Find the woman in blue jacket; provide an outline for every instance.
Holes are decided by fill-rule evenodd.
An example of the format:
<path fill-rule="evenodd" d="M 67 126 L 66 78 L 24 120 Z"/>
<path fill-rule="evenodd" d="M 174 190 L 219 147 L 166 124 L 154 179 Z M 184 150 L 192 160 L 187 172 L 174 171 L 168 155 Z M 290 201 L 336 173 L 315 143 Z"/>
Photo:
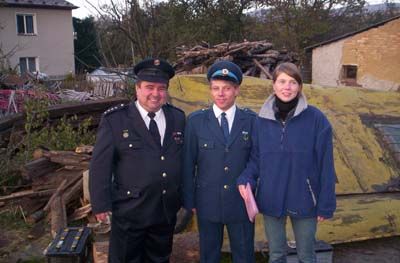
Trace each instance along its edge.
<path fill-rule="evenodd" d="M 273 86 L 274 94 L 267 98 L 257 117 L 253 131 L 253 141 L 250 159 L 246 168 L 238 179 L 239 191 L 244 199 L 248 198 L 244 187 L 248 182 L 254 190 L 257 186 L 256 200 L 259 210 L 263 214 L 266 233 L 269 245 L 269 263 L 286 262 L 286 218 L 290 218 L 296 241 L 297 252 L 300 262 L 316 262 L 314 247 L 317 222 L 321 222 L 332 217 L 336 208 L 335 185 L 335 174 L 333 157 L 332 128 L 325 115 L 315 107 L 308 105 L 302 90 L 302 78 L 298 69 L 293 63 L 282 63 L 275 70 L 273 74 Z"/>

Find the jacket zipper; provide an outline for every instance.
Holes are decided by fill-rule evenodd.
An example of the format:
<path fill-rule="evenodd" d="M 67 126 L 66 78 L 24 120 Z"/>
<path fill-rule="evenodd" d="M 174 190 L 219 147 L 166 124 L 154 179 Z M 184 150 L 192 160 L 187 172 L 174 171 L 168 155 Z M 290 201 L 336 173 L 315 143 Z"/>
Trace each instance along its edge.
<path fill-rule="evenodd" d="M 317 204 L 316 198 L 312 188 L 310 182 L 309 178 L 306 179 L 309 190 L 310 191 L 314 206 L 314 208 Z"/>
<path fill-rule="evenodd" d="M 283 150 L 283 141 L 285 133 L 286 122 L 284 121 L 281 122 L 282 127 L 281 132 L 281 140 L 280 147 L 281 145 L 281 150 Z"/>

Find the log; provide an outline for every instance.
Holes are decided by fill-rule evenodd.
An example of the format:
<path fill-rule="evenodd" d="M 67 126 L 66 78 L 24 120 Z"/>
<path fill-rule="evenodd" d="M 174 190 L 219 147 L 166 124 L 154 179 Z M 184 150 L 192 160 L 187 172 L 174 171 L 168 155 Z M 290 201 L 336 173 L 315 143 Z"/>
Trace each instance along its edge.
<path fill-rule="evenodd" d="M 0 202 L 8 201 L 18 199 L 25 197 L 36 197 L 49 196 L 53 194 L 55 190 L 54 189 L 50 189 L 50 190 L 37 191 L 31 190 L 26 190 L 18 192 L 5 196 L 1 196 L 0 198 Z"/>
<path fill-rule="evenodd" d="M 55 237 L 59 231 L 67 226 L 67 222 L 66 209 L 63 199 L 60 195 L 57 195 L 51 205 L 51 234 L 54 239 Z"/>
<path fill-rule="evenodd" d="M 27 216 L 28 216 L 43 208 L 46 203 L 48 199 L 48 197 L 39 197 L 33 198 L 25 197 L 21 199 L 17 202 L 20 204 L 24 211 Z"/>
<path fill-rule="evenodd" d="M 69 217 L 69 221 L 73 221 L 81 219 L 87 217 L 90 212 L 92 211 L 91 204 L 88 204 L 75 210 L 71 216 Z"/>
<path fill-rule="evenodd" d="M 63 199 L 65 204 L 67 204 L 71 202 L 72 200 L 77 199 L 81 196 L 83 189 L 83 178 L 81 178 L 71 187 L 67 189 L 66 189 L 63 195 Z"/>
<path fill-rule="evenodd" d="M 44 157 L 44 152 L 47 151 L 49 151 L 42 148 L 37 148 L 39 149 L 35 149 L 33 153 L 33 159 L 36 160 L 41 158 Z"/>
<path fill-rule="evenodd" d="M 86 154 L 78 154 L 73 152 L 67 151 L 50 151 L 48 157 L 54 162 L 56 162 L 65 165 L 69 165 L 80 164 L 80 163 L 85 161 L 90 160 L 91 156 Z"/>
<path fill-rule="evenodd" d="M 42 176 L 56 170 L 61 167 L 61 165 L 50 161 L 49 159 L 45 157 L 41 157 L 41 158 L 32 161 L 24 165 L 25 166 L 21 169 L 21 173 L 24 179 L 29 180 L 34 180 L 34 179 Z"/>
<path fill-rule="evenodd" d="M 60 170 L 48 174 L 36 179 L 32 182 L 32 189 L 37 191 L 41 190 L 50 189 L 55 189 L 61 184 L 64 179 L 68 179 L 68 182 L 75 180 L 75 182 L 78 176 L 79 178 L 82 174 L 83 169 L 80 167 L 77 169 L 75 166 L 74 169 L 68 169 L 66 167 L 59 169 Z"/>
<path fill-rule="evenodd" d="M 62 194 L 66 187 L 68 182 L 65 178 L 63 181 L 56 190 L 53 195 L 52 195 L 47 203 L 43 209 L 43 210 L 47 212 L 50 208 L 53 202 L 56 198 L 58 196 L 62 195 Z"/>
<path fill-rule="evenodd" d="M 86 203 L 90 203 L 90 199 L 89 184 L 89 170 L 87 170 L 83 172 L 83 201 Z"/>
<path fill-rule="evenodd" d="M 93 152 L 94 146 L 88 145 L 83 145 L 81 146 L 80 146 L 75 149 L 75 153 L 79 153 L 80 154 L 84 153 L 89 154 Z"/>
<path fill-rule="evenodd" d="M 28 216 L 26 221 L 30 224 L 34 224 L 38 222 L 44 218 L 45 218 L 46 213 L 41 209 L 42 210 L 39 210 Z"/>
<path fill-rule="evenodd" d="M 91 156 L 87 154 L 79 154 L 74 152 L 68 151 L 50 151 L 46 153 L 44 153 L 45 157 L 49 158 L 51 162 L 52 162 L 64 165 L 70 165 L 83 168 L 88 168 L 90 163 Z"/>
<path fill-rule="evenodd" d="M 256 59 L 253 59 L 254 64 L 270 79 L 272 79 L 272 75 L 259 63 Z"/>

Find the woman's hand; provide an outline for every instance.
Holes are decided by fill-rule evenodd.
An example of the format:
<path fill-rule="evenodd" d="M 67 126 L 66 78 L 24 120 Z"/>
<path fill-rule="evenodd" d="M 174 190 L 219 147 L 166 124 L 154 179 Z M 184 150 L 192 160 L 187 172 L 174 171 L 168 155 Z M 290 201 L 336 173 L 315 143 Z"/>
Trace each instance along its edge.
<path fill-rule="evenodd" d="M 317 216 L 317 220 L 318 222 L 322 222 L 326 219 L 325 218 L 321 216 Z"/>
<path fill-rule="evenodd" d="M 244 200 L 247 200 L 248 196 L 247 198 L 246 186 L 244 185 L 240 185 L 239 184 L 238 189 L 240 193 L 240 194 Z"/>

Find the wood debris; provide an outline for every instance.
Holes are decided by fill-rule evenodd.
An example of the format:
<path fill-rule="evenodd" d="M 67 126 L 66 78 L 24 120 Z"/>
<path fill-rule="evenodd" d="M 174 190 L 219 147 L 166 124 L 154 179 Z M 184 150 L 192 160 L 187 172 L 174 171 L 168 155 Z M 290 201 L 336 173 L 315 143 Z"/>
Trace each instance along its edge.
<path fill-rule="evenodd" d="M 20 191 L 4 196 L 0 196 L 0 203 L 5 206 L 9 205 L 18 207 L 26 222 L 31 223 L 35 223 L 47 217 L 51 223 L 51 233 L 54 237 L 58 230 L 67 226 L 68 221 L 81 219 L 88 216 L 91 211 L 91 207 L 89 203 L 82 203 L 83 192 L 83 174 L 87 174 L 89 163 L 91 156 L 86 153 L 77 153 L 73 151 L 49 151 L 42 149 L 35 151 L 34 155 L 37 159 L 27 163 L 22 169 L 23 178 L 30 183 L 30 189 Z M 80 147 L 82 152 L 90 152 L 91 146 Z M 80 208 L 76 207 L 83 206 Z"/>
<path fill-rule="evenodd" d="M 273 44 L 267 41 L 253 41 L 255 42 L 246 41 L 240 43 L 223 43 L 213 46 L 206 43 L 203 43 L 192 48 L 184 47 L 177 47 L 176 51 L 178 59 L 175 68 L 177 74 L 197 74 L 206 73 L 208 67 L 215 62 L 219 60 L 228 60 L 237 64 L 242 70 L 244 75 L 271 79 L 273 71 L 277 65 L 283 62 L 299 63 L 299 59 L 297 54 L 284 49 L 278 51 L 273 49 Z"/>

